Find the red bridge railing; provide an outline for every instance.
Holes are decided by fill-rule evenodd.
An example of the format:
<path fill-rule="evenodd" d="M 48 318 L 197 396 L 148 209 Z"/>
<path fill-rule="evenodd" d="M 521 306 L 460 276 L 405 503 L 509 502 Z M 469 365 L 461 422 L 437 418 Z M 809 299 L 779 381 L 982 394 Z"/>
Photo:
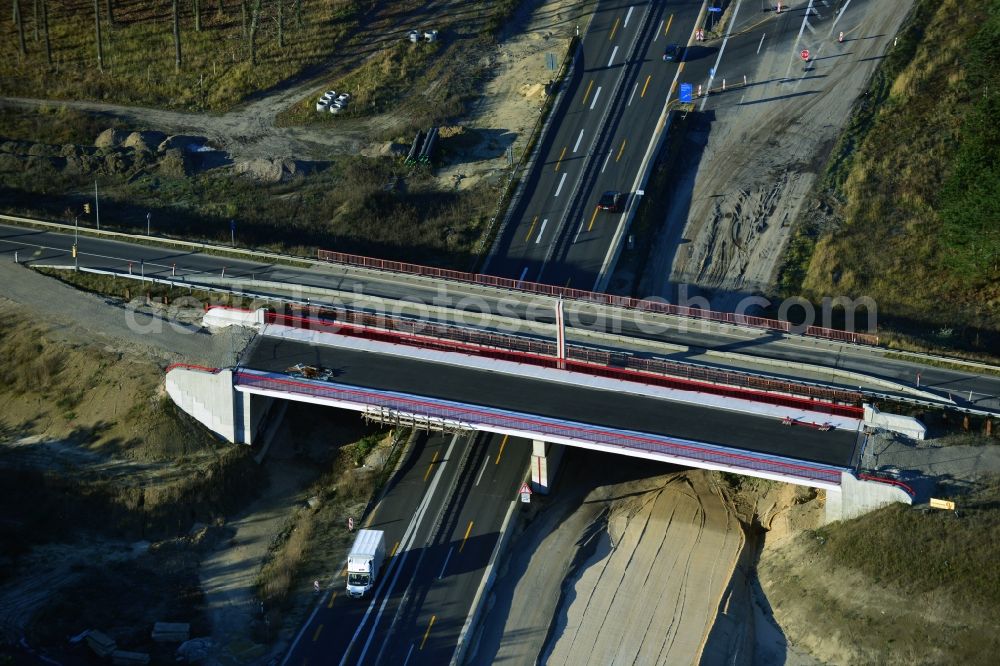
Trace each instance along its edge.
<path fill-rule="evenodd" d="M 319 249 L 316 257 L 323 261 L 384 271 L 470 283 L 529 293 L 533 293 L 626 308 L 641 311 L 665 314 L 784 332 L 789 332 L 794 328 L 791 323 L 783 320 L 687 307 L 660 302 L 614 295 L 488 275 L 444 269 L 404 262 L 392 261 Z M 878 345 L 878 335 L 845 331 L 810 325 L 801 332 L 805 335 L 859 344 Z"/>
<path fill-rule="evenodd" d="M 858 478 L 862 480 L 872 481 L 896 486 L 905 491 L 912 499 L 916 497 L 916 494 L 913 488 L 907 484 L 899 480 L 868 473 L 859 473 Z"/>
<path fill-rule="evenodd" d="M 627 355 L 567 345 L 567 359 L 561 363 L 556 356 L 556 343 L 483 331 L 349 311 L 326 312 L 335 319 L 268 313 L 264 319 L 267 323 L 365 338 L 428 349 L 463 353 L 553 368 L 682 390 L 695 391 L 853 418 L 861 417 L 860 395 L 853 392 L 800 384 L 656 359 L 641 359 Z"/>

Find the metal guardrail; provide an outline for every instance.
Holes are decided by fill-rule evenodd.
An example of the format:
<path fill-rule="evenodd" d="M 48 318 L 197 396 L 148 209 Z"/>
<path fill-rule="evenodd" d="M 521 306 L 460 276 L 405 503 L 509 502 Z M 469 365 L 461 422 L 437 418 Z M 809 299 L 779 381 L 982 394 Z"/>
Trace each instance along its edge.
<path fill-rule="evenodd" d="M 862 480 L 878 482 L 896 486 L 907 492 L 911 499 L 916 498 L 916 493 L 911 486 L 899 480 L 876 475 L 868 473 L 859 473 L 858 478 Z"/>
<path fill-rule="evenodd" d="M 775 319 L 708 310 L 558 286 L 468 272 L 445 269 L 404 262 L 385 260 L 320 249 L 317 253 L 317 259 L 326 262 L 390 272 L 462 282 L 542 295 L 654 313 L 678 316 L 789 333 L 795 328 L 790 322 Z M 866 345 L 877 345 L 879 336 L 814 326 L 810 326 L 801 331 L 803 335 Z"/>
<path fill-rule="evenodd" d="M 241 369 L 235 373 L 236 386 L 304 395 L 352 403 L 370 408 L 393 410 L 422 417 L 466 424 L 535 433 L 597 444 L 666 455 L 723 466 L 790 476 L 801 479 L 839 485 L 842 469 L 761 454 L 755 455 L 723 447 L 648 435 L 635 434 L 604 428 L 447 402 L 336 384 L 277 378 L 258 373 L 252 370 Z"/>
<path fill-rule="evenodd" d="M 335 320 L 270 313 L 264 317 L 267 323 L 348 335 L 356 334 L 389 342 L 406 344 L 422 348 L 464 353 L 553 368 L 561 368 L 586 374 L 683 390 L 693 390 L 788 407 L 856 418 L 861 415 L 861 395 L 853 392 L 810 386 L 700 367 L 689 367 L 684 364 L 657 359 L 642 359 L 623 354 L 567 345 L 567 359 L 560 361 L 556 355 L 556 344 L 552 342 L 438 324 L 434 324 L 352 311 L 334 312 Z"/>

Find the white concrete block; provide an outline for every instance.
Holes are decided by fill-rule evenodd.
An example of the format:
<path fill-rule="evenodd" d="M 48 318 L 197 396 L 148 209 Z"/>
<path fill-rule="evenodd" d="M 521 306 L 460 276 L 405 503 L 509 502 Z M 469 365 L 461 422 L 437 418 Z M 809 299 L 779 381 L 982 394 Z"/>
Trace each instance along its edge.
<path fill-rule="evenodd" d="M 887 430 L 898 433 L 916 440 L 923 440 L 926 436 L 926 426 L 915 418 L 889 413 L 880 412 L 874 405 L 864 404 L 864 426 Z"/>

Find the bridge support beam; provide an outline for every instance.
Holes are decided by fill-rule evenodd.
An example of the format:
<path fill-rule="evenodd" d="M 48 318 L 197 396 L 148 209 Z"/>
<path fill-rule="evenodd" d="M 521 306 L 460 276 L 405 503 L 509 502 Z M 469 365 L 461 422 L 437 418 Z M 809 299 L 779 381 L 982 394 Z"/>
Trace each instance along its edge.
<path fill-rule="evenodd" d="M 531 458 L 531 483 L 533 492 L 544 495 L 549 493 L 564 451 L 565 446 L 538 440 L 533 440 L 533 450 Z"/>

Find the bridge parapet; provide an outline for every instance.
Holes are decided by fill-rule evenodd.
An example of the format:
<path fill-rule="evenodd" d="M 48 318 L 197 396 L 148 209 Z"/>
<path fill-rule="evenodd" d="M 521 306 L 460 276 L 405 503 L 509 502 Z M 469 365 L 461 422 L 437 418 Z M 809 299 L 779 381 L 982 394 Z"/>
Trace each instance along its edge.
<path fill-rule="evenodd" d="M 317 260 L 377 271 L 398 273 L 427 278 L 468 283 L 507 290 L 575 300 L 609 306 L 734 325 L 802 335 L 865 345 L 878 345 L 878 335 L 846 331 L 816 326 L 809 326 L 800 331 L 788 321 L 748 315 L 675 305 L 666 302 L 634 298 L 489 275 L 444 269 L 403 262 L 373 258 L 320 249 L 317 253 Z"/>

